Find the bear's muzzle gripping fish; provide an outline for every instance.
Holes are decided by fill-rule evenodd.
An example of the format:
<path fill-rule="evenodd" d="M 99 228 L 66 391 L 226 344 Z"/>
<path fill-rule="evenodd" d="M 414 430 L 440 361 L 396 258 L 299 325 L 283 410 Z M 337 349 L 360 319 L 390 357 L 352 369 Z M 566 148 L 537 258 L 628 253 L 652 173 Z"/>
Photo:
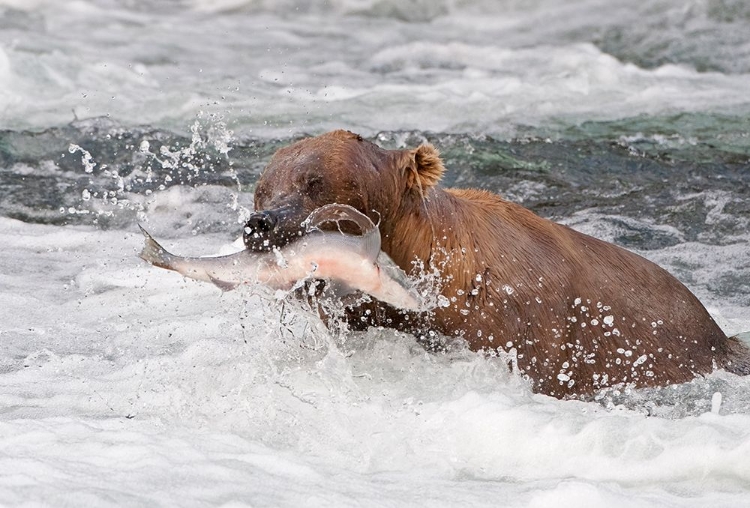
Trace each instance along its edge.
<path fill-rule="evenodd" d="M 379 300 L 398 308 L 415 311 L 422 309 L 421 298 L 403 271 L 380 249 L 381 241 L 379 230 L 367 216 L 348 205 L 330 204 L 314 210 L 304 222 L 306 233 L 294 242 L 270 252 L 254 252 L 247 249 L 230 255 L 210 257 L 183 257 L 170 253 L 157 243 L 143 227 L 139 226 L 145 237 L 145 244 L 140 254 L 142 259 L 155 266 L 179 272 L 185 277 L 213 283 L 224 291 L 233 289 L 239 285 L 260 283 L 275 289 L 289 290 L 302 281 L 312 279 L 327 279 L 366 293 Z M 360 228 L 362 235 L 347 234 L 340 231 L 324 231 L 318 228 L 325 222 L 352 221 Z"/>

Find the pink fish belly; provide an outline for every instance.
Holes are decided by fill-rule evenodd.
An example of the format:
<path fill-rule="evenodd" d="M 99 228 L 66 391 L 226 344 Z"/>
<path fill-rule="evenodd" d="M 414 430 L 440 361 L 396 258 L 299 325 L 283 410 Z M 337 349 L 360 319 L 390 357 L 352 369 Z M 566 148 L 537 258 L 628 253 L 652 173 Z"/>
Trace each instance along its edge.
<path fill-rule="evenodd" d="M 276 289 L 288 289 L 292 287 L 299 281 L 307 278 L 336 280 L 342 282 L 351 287 L 366 292 L 377 291 L 381 285 L 378 268 L 370 261 L 357 254 L 334 249 L 324 249 L 315 253 L 298 255 L 287 259 L 287 266 L 270 265 L 258 275 L 258 281 Z"/>

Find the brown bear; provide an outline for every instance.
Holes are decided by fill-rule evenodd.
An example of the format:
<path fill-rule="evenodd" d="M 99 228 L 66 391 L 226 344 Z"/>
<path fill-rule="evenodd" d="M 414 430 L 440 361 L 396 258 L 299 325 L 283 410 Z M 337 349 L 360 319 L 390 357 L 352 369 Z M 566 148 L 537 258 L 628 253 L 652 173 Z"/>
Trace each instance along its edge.
<path fill-rule="evenodd" d="M 255 212 L 245 227 L 246 246 L 256 251 L 281 246 L 303 233 L 302 222 L 312 210 L 329 203 L 349 204 L 370 217 L 380 228 L 383 250 L 408 274 L 419 262 L 425 271 L 439 271 L 442 306 L 421 314 L 404 313 L 379 302 L 350 309 L 351 323 L 391 327 L 421 335 L 429 332 L 462 337 L 472 350 L 507 354 L 512 367 L 529 380 L 534 391 L 557 397 L 589 396 L 599 389 L 620 384 L 642 387 L 685 382 L 720 367 L 739 374 L 750 374 L 750 350 L 736 338 L 727 338 L 695 296 L 670 273 L 636 254 L 535 215 L 530 211 L 487 191 L 443 188 L 438 184 L 445 169 L 436 149 L 428 144 L 405 150 L 385 150 L 351 132 L 341 130 L 302 140 L 277 151 L 259 179 L 255 192 Z"/>

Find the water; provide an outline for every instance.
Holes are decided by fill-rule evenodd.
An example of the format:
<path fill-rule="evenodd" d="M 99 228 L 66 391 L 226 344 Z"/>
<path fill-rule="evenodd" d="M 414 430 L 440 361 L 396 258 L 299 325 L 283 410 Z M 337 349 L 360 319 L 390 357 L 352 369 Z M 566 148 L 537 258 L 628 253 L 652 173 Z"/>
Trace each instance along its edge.
<path fill-rule="evenodd" d="M 721 372 L 685 385 L 640 391 L 608 391 L 592 402 L 560 401 L 533 394 L 499 364 L 454 344 L 443 353 L 428 353 L 407 336 L 383 329 L 354 334 L 331 332 L 297 306 L 251 290 L 227 293 L 144 265 L 135 257 L 143 242 L 135 224 L 143 221 L 168 249 L 191 255 L 227 251 L 252 207 L 253 185 L 273 151 L 297 138 L 339 127 L 352 129 L 391 149 L 430 141 L 441 149 L 448 169 L 445 185 L 488 188 L 555 220 L 640 253 L 668 269 L 694 291 L 728 334 L 750 332 L 750 12 L 743 1 L 536 1 L 532 2 L 343 0 L 334 2 L 207 0 L 160 2 L 0 0 L 0 428 L 0 505 L 126 506 L 384 506 L 750 506 L 750 381 Z"/>

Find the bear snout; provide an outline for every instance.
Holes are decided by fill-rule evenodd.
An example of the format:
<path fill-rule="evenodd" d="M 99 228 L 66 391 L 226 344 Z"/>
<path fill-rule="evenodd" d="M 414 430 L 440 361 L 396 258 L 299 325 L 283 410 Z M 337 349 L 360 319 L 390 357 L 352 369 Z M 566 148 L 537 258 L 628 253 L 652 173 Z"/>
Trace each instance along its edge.
<path fill-rule="evenodd" d="M 267 233 L 276 227 L 278 222 L 275 214 L 269 211 L 261 211 L 255 213 L 250 216 L 245 226 L 245 233 Z"/>
<path fill-rule="evenodd" d="M 281 248 L 304 233 L 300 220 L 295 214 L 291 214 L 288 206 L 272 210 L 261 210 L 254 213 L 248 218 L 242 233 L 242 238 L 246 249 L 256 252 L 266 252 L 276 248 Z"/>

